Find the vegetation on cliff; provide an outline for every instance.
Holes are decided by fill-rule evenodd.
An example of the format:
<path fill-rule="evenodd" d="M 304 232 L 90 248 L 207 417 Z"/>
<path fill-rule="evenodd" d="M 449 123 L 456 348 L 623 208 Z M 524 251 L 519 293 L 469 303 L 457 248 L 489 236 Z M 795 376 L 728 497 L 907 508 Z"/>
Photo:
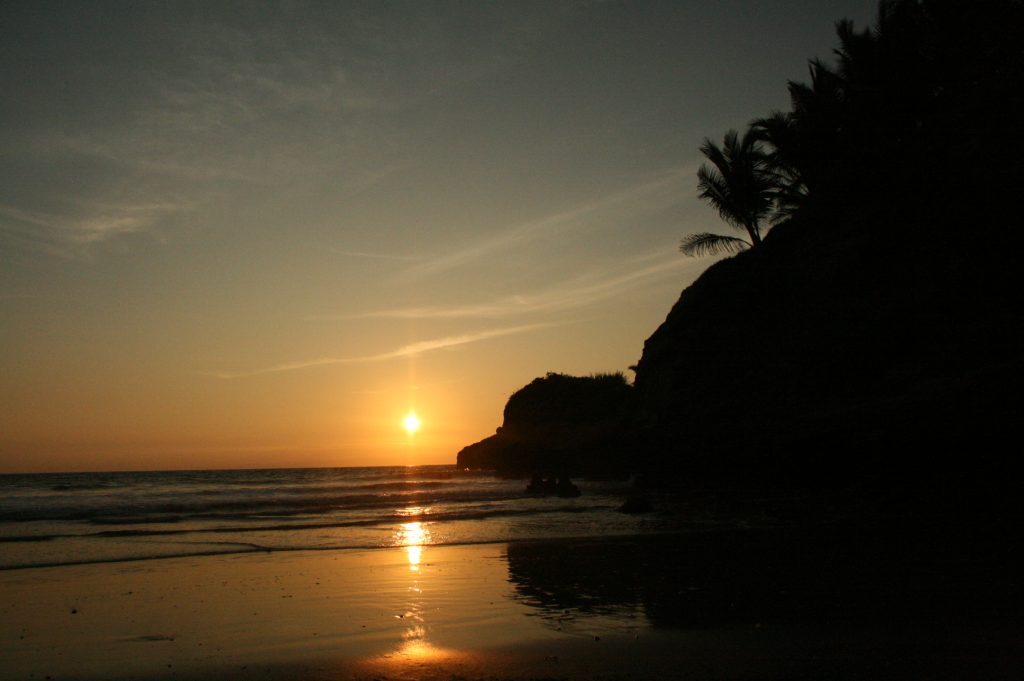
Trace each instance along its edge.
<path fill-rule="evenodd" d="M 748 247 L 756 247 L 762 242 L 762 223 L 772 214 L 780 178 L 769 165 L 769 158 L 760 145 L 756 130 L 750 129 L 741 139 L 733 129 L 726 133 L 722 148 L 707 138 L 700 149 L 713 165 L 702 164 L 698 172 L 698 195 L 716 208 L 724 221 L 736 228 L 746 231 L 750 241 L 735 237 L 710 233 L 697 233 L 684 238 L 679 249 L 685 254 L 695 256 L 741 251 Z"/>

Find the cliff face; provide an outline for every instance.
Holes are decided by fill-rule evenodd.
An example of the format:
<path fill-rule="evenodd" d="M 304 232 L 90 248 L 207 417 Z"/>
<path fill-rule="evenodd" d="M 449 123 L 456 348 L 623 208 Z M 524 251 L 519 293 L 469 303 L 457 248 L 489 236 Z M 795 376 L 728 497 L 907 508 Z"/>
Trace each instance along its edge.
<path fill-rule="evenodd" d="M 966 204 L 907 201 L 900 210 L 888 200 L 842 212 L 803 215 L 772 230 L 759 248 L 716 263 L 683 292 L 663 323 L 646 341 L 632 388 L 621 378 L 578 378 L 553 374 L 535 380 L 511 396 L 496 434 L 458 452 L 458 466 L 522 475 L 537 472 L 581 474 L 647 473 L 653 478 L 707 484 L 849 485 L 854 484 L 905 486 L 944 480 L 953 487 L 970 479 L 1010 479 L 1011 458 L 1002 440 L 1015 438 L 1024 381 L 1024 292 L 1015 277 L 1021 234 L 1003 229 L 999 211 L 981 212 Z M 990 248 L 965 250 L 960 226 L 969 223 Z"/>
<path fill-rule="evenodd" d="M 772 230 L 760 248 L 715 263 L 681 295 L 662 325 L 646 340 L 632 389 L 620 378 L 578 378 L 553 374 L 533 381 L 510 397 L 498 432 L 458 453 L 459 467 L 493 469 L 510 475 L 540 472 L 579 474 L 645 472 L 653 477 L 713 484 L 913 484 L 960 473 L 998 478 L 1010 463 L 1000 439 L 1015 437 L 1024 375 L 1024 291 L 1015 278 L 1021 235 L 1003 230 L 998 215 L 961 204 L 908 201 L 900 211 L 888 200 L 877 207 L 802 216 Z M 989 249 L 964 249 L 960 228 L 970 219 Z"/>
<path fill-rule="evenodd" d="M 639 424 L 648 453 L 645 467 L 662 473 L 706 479 L 772 478 L 778 481 L 884 479 L 900 484 L 975 466 L 1000 468 L 1007 462 L 994 443 L 1011 434 L 1016 419 L 1024 359 L 1024 298 L 1013 281 L 1020 238 L 993 228 L 999 212 L 911 198 L 900 203 L 891 202 L 813 217 L 806 214 L 771 231 L 760 248 L 714 264 L 682 295 L 663 323 L 645 343 L 635 382 L 639 406 Z M 991 239 L 985 249 L 965 248 L 962 231 L 965 224 Z"/>
<path fill-rule="evenodd" d="M 627 435 L 632 416 L 632 389 L 620 374 L 586 377 L 576 377 L 550 373 L 545 377 L 536 379 L 512 395 L 504 408 L 503 424 L 494 435 L 460 450 L 456 464 L 462 468 L 491 469 L 506 474 L 599 474 L 612 475 L 625 471 L 626 453 L 632 448 Z"/>

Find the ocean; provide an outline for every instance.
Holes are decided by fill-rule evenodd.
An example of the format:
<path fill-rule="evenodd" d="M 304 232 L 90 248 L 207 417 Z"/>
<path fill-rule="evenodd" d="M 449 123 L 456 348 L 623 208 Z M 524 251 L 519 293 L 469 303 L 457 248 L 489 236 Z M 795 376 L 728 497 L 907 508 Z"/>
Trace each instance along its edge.
<path fill-rule="evenodd" d="M 443 466 L 402 467 L 33 474 L 0 475 L 0 569 L 5 569 L 236 553 L 381 548 L 398 546 L 472 544 L 550 539 L 658 534 L 679 529 L 679 515 L 670 511 L 630 516 L 617 510 L 631 490 L 627 482 L 576 480 L 583 494 L 576 498 L 526 495 L 525 482 Z"/>

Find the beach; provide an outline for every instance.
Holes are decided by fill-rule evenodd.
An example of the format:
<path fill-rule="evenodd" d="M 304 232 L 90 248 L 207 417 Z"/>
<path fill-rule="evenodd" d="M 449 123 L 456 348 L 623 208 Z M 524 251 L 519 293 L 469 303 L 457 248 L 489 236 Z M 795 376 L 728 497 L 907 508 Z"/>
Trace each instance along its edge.
<path fill-rule="evenodd" d="M 173 558 L 9 570 L 1 571 L 3 679 L 541 679 L 604 679 L 1019 678 L 1024 662 L 1017 567 L 985 552 L 999 546 L 1000 537 L 980 537 L 966 553 L 961 543 L 945 562 L 933 562 L 939 551 L 927 551 L 919 565 L 907 560 L 935 537 L 923 537 L 898 545 L 898 536 L 860 536 L 865 528 L 833 527 L 793 532 L 717 532 L 685 535 L 353 550 L 310 550 Z"/>
<path fill-rule="evenodd" d="M 547 676 L 565 671 L 588 675 L 601 673 L 611 652 L 629 654 L 644 649 L 649 628 L 641 617 L 612 614 L 548 619 L 517 597 L 508 577 L 505 544 L 453 547 L 411 547 L 383 550 L 323 551 L 165 559 L 4 571 L 0 575 L 4 604 L 4 679 L 309 678 L 446 678 L 453 676 Z"/>

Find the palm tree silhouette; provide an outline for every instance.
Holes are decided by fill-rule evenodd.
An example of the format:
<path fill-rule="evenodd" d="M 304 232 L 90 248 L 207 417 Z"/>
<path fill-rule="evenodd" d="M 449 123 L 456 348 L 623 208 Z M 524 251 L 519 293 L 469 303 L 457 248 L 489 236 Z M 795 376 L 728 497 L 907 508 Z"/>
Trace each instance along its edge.
<path fill-rule="evenodd" d="M 692 234 L 681 241 L 680 250 L 690 256 L 712 255 L 727 252 L 736 252 L 761 243 L 761 223 L 771 214 L 778 185 L 760 145 L 757 132 L 750 128 L 741 139 L 735 130 L 727 131 L 721 148 L 708 138 L 699 149 L 713 165 L 703 164 L 698 172 L 699 195 L 717 209 L 722 219 L 735 228 L 745 230 L 749 239 L 711 233 Z"/>
<path fill-rule="evenodd" d="M 948 130 L 938 131 L 939 140 L 928 139 L 928 121 L 941 122 L 934 112 L 951 98 L 963 55 L 956 51 L 968 39 L 958 27 L 977 25 L 977 16 L 995 15 L 996 1 L 984 9 L 966 9 L 968 4 L 907 0 L 881 0 L 875 27 L 857 31 L 849 19 L 835 24 L 840 46 L 833 51 L 837 59 L 834 67 L 816 59 L 809 62 L 810 83 L 788 82 L 791 112 L 776 111 L 751 123 L 760 141 L 766 144 L 766 159 L 779 184 L 775 218 L 784 218 L 811 204 L 836 206 L 861 202 L 867 197 L 877 197 L 881 188 L 895 188 L 903 194 L 920 173 L 917 165 L 921 157 L 932 157 L 932 168 L 947 146 L 963 136 L 948 133 L 963 127 L 945 120 Z M 984 55 L 987 51 L 978 47 L 967 52 Z M 985 25 L 999 26 L 988 18 Z M 1007 0 L 1002 5 L 1018 4 Z M 980 37 L 986 32 L 975 29 Z"/>
<path fill-rule="evenodd" d="M 811 197 L 820 194 L 842 165 L 836 163 L 836 155 L 841 153 L 841 131 L 849 127 L 846 117 L 842 79 L 819 60 L 812 60 L 809 65 L 811 80 L 810 85 L 791 81 L 788 85 L 792 108 L 790 112 L 774 111 L 769 116 L 754 121 L 751 127 L 759 141 L 767 143 L 768 149 L 762 153 L 777 185 L 775 221 L 790 216 Z"/>

